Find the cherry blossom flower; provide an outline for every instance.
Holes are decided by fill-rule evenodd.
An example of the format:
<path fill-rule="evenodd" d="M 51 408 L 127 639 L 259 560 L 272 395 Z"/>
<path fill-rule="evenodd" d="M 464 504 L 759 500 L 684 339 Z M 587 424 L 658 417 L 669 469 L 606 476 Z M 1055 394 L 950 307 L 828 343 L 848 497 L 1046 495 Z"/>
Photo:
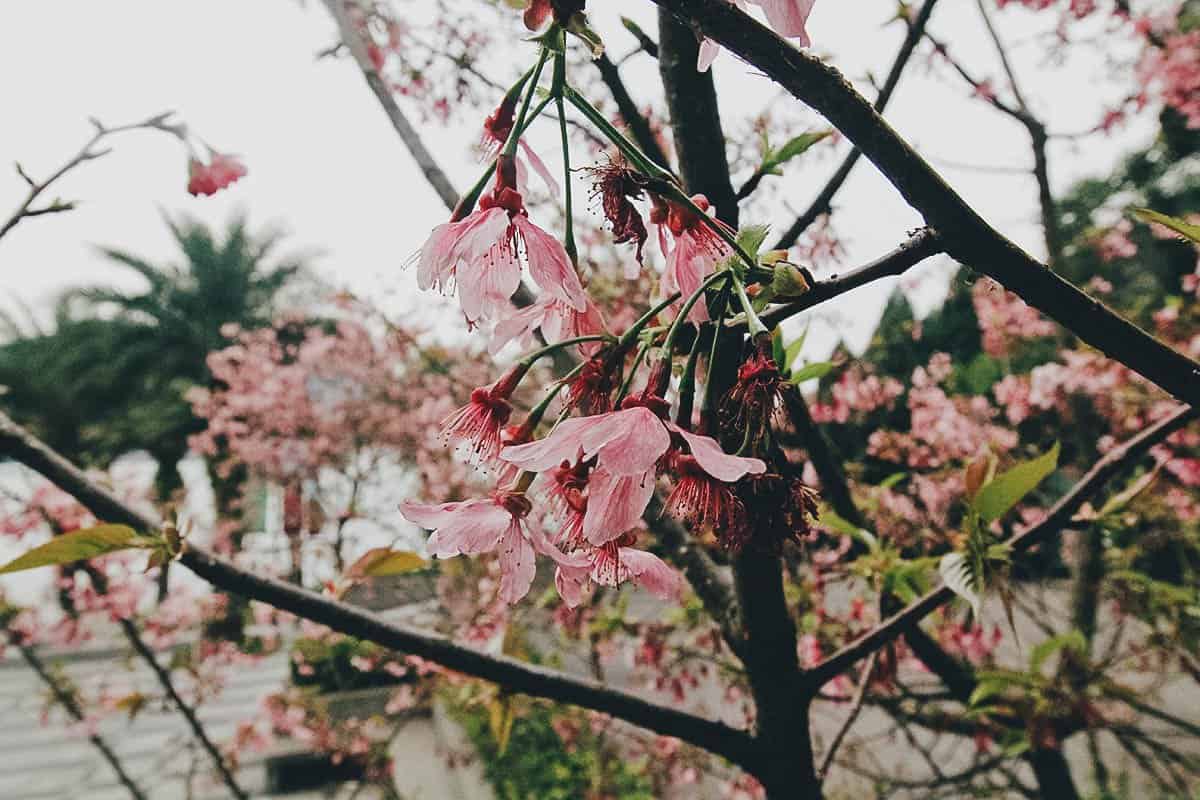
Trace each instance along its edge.
<path fill-rule="evenodd" d="M 234 155 L 213 152 L 207 165 L 196 158 L 189 159 L 189 177 L 187 191 L 194 196 L 210 196 L 234 183 L 249 172 L 244 164 Z"/>
<path fill-rule="evenodd" d="M 519 286 L 521 274 L 518 252 L 523 252 L 534 280 L 544 292 L 581 312 L 587 309 L 586 295 L 575 269 L 560 242 L 554 237 L 530 221 L 517 185 L 517 167 L 515 159 L 502 156 L 497 164 L 495 191 L 481 198 L 478 209 L 462 220 L 446 223 L 434 229 L 419 256 L 417 278 L 420 289 L 445 288 L 456 283 L 462 309 L 469 323 L 496 316 Z"/>
<path fill-rule="evenodd" d="M 666 266 L 661 282 L 661 292 L 665 297 L 678 292 L 684 299 L 694 294 L 705 280 L 721 263 L 732 255 L 732 251 L 716 232 L 691 209 L 668 201 L 658 201 L 652 209 L 651 220 L 659 225 L 660 245 L 666 258 Z M 698 324 L 708 321 L 709 317 L 705 302 L 697 302 L 691 308 L 688 319 Z M 693 204 L 706 213 L 710 213 L 710 204 L 703 195 L 698 194 L 692 197 Z M 669 247 L 666 235 L 669 230 L 675 246 Z"/>
<path fill-rule="evenodd" d="M 566 419 L 545 439 L 502 450 L 501 458 L 526 470 L 540 472 L 594 458 L 597 465 L 588 480 L 589 500 L 583 526 L 584 538 L 596 546 L 611 541 L 627 531 L 641 516 L 649 502 L 659 461 L 672 446 L 674 435 L 687 447 L 699 468 L 717 480 L 731 482 L 750 474 L 763 473 L 767 467 L 760 459 L 726 455 L 718 443 L 709 437 L 691 433 L 664 419 L 645 405 L 639 405 L 645 398 L 631 398 L 623 409 L 594 416 Z"/>
<path fill-rule="evenodd" d="M 535 343 L 534 330 L 540 330 L 547 343 L 551 344 L 578 337 L 602 333 L 606 330 L 603 314 L 590 297 L 585 297 L 585 308 L 581 311 L 571 304 L 553 297 L 542 297 L 526 308 L 515 309 L 496 324 L 489 346 L 489 352 L 496 355 L 508 342 L 516 340 L 524 347 L 530 347 Z M 589 356 L 594 355 L 602 345 L 599 341 L 582 343 L 577 346 L 583 354 Z"/>
<path fill-rule="evenodd" d="M 568 558 L 526 521 L 533 506 L 522 492 L 498 491 L 490 497 L 435 505 L 406 501 L 401 504 L 401 513 L 411 522 L 434 531 L 427 543 L 430 554 L 438 558 L 498 552 L 502 577 L 499 595 L 508 604 L 516 603 L 528 593 L 536 572 L 535 553 L 540 553 L 560 564 L 577 567 L 581 560 Z"/>
<path fill-rule="evenodd" d="M 652 554 L 632 547 L 636 540 L 636 535 L 627 533 L 615 540 L 599 546 L 584 548 L 582 564 L 560 564 L 556 570 L 555 583 L 560 596 L 568 607 L 574 608 L 582 602 L 584 592 L 590 583 L 614 587 L 629 581 L 665 600 L 677 600 L 681 592 L 682 581 L 677 571 Z"/>

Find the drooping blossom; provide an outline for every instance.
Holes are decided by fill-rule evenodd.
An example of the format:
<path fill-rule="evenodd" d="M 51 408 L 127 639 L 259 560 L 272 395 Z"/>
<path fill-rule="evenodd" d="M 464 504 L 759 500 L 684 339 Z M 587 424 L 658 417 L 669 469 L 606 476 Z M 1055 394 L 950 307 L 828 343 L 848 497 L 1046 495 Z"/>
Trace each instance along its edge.
<path fill-rule="evenodd" d="M 574 608 L 582 602 L 584 592 L 590 583 L 613 587 L 629 581 L 665 600 L 677 600 L 680 594 L 682 583 L 679 573 L 655 555 L 632 547 L 636 542 L 636 534 L 626 533 L 615 540 L 599 546 L 589 546 L 581 550 L 582 564 L 560 564 L 556 570 L 555 583 L 560 596 L 568 607 Z"/>
<path fill-rule="evenodd" d="M 502 156 L 497 163 L 495 188 L 480 199 L 479 208 L 462 220 L 443 224 L 434 229 L 419 256 L 417 280 L 421 289 L 457 287 L 461 307 L 469 323 L 497 316 L 520 285 L 521 271 L 518 255 L 523 253 L 533 279 L 544 292 L 581 312 L 587 309 L 586 295 L 575 269 L 560 242 L 554 237 L 530 221 L 517 185 L 517 166 L 514 158 Z"/>
<path fill-rule="evenodd" d="M 472 391 L 468 404 L 458 409 L 443 421 L 442 433 L 446 438 L 458 440 L 469 444 L 473 462 L 486 463 L 495 459 L 502 447 L 502 431 L 511 416 L 512 409 L 509 400 L 529 368 L 526 364 L 518 363 L 491 386 L 477 388 Z"/>
<path fill-rule="evenodd" d="M 569 303 L 553 297 L 543 297 L 523 309 L 515 309 L 496 323 L 488 351 L 495 354 L 511 341 L 517 341 L 524 347 L 530 347 L 535 343 L 534 332 L 540 330 L 546 342 L 551 344 L 578 337 L 602 333 L 606 330 L 603 314 L 590 297 L 585 297 L 585 308 L 581 311 Z M 583 342 L 579 346 L 580 351 L 589 357 L 601 348 L 601 342 Z"/>
<path fill-rule="evenodd" d="M 661 282 L 661 292 L 666 297 L 678 292 L 684 300 L 697 291 L 707 276 L 714 272 L 718 265 L 731 256 L 732 252 L 729 247 L 713 229 L 710 223 L 703 220 L 691 209 L 670 201 L 658 201 L 652 209 L 651 220 L 659 225 L 659 240 L 666 259 L 666 266 Z M 690 321 L 700 324 L 709 320 L 706 304 L 701 300 L 692 306 L 688 317 Z M 703 195 L 698 194 L 692 197 L 692 202 L 704 213 L 710 212 L 710 204 Z M 667 232 L 673 238 L 673 246 L 668 245 Z"/>
<path fill-rule="evenodd" d="M 195 196 L 211 196 L 220 190 L 228 187 L 247 174 L 248 170 L 238 157 L 228 154 L 213 152 L 207 164 L 194 157 L 189 160 L 189 179 L 186 191 Z"/>
<path fill-rule="evenodd" d="M 515 112 L 520 92 L 512 92 L 504 97 L 499 106 L 486 118 L 481 135 L 479 146 L 482 157 L 489 161 L 497 157 L 511 135 L 515 121 Z M 525 158 L 516 160 L 517 173 L 516 182 L 517 189 L 523 194 L 528 191 L 527 169 L 524 162 L 528 161 L 529 166 L 535 171 L 545 184 L 551 196 L 557 198 L 560 193 L 560 187 L 541 157 L 522 139 L 518 140 L 519 151 Z"/>
<path fill-rule="evenodd" d="M 489 497 L 436 505 L 406 501 L 401 504 L 401 513 L 411 522 L 434 531 L 426 544 L 431 556 L 439 558 L 497 552 L 502 575 L 499 596 L 507 603 L 516 603 L 528 593 L 536 572 L 535 554 L 539 553 L 561 564 L 576 565 L 580 560 L 568 558 L 550 543 L 545 536 L 526 520 L 533 507 L 524 493 L 501 490 Z"/>
<path fill-rule="evenodd" d="M 811 41 L 806 26 L 816 0 L 728 0 L 744 11 L 748 10 L 748 2 L 762 7 L 770 25 L 780 36 L 797 39 L 797 43 L 802 47 L 811 47 Z M 704 38 L 700 47 L 697 69 L 702 72 L 708 70 L 720 51 L 720 45 L 710 38 Z"/>
<path fill-rule="evenodd" d="M 686 447 L 700 468 L 717 480 L 733 482 L 748 474 L 763 473 L 767 467 L 760 459 L 727 455 L 712 438 L 688 432 L 660 416 L 666 409 L 653 410 L 641 403 L 658 398 L 629 398 L 621 410 L 598 415 L 564 420 L 551 434 L 539 441 L 503 449 L 501 458 L 526 470 L 541 472 L 595 457 L 595 469 L 588 481 L 589 500 L 583 526 L 584 539 L 596 546 L 618 538 L 641 516 L 649 502 L 660 459 L 675 445 L 676 449 Z"/>

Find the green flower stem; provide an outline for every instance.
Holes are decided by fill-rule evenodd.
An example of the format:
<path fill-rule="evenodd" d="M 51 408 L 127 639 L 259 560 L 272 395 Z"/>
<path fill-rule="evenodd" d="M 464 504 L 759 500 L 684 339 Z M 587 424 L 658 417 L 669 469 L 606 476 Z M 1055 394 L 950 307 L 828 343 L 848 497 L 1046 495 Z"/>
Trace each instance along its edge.
<path fill-rule="evenodd" d="M 451 221 L 458 221 L 466 217 L 473 209 L 495 171 L 497 162 L 493 160 L 467 194 L 463 196 L 455 210 Z M 528 115 L 524 124 L 519 129 L 522 134 L 543 111 L 553 98 L 547 97 L 541 100 Z M 514 125 L 514 130 L 518 129 Z"/>
<path fill-rule="evenodd" d="M 737 293 L 739 301 L 747 318 L 748 333 L 752 339 L 761 334 L 767 333 L 767 328 L 755 312 L 741 280 L 731 271 L 733 286 Z"/>
<path fill-rule="evenodd" d="M 696 385 L 695 376 L 702 338 L 698 330 L 681 376 L 678 391 L 679 403 L 676 421 L 678 425 L 686 429 L 691 430 Z M 713 329 L 713 335 L 717 335 L 717 330 Z"/>
<path fill-rule="evenodd" d="M 613 405 L 614 409 L 619 409 L 623 400 L 627 395 L 631 388 L 639 367 L 644 359 L 651 345 L 649 342 L 642 342 L 639 347 L 633 363 Z"/>
<path fill-rule="evenodd" d="M 581 372 L 586 362 L 581 362 L 556 382 L 552 390 L 548 392 L 528 414 L 523 424 L 528 426 L 532 432 L 539 425 L 550 405 L 562 389 L 572 379 Z"/>
<path fill-rule="evenodd" d="M 663 343 L 664 358 L 670 358 L 673 351 L 674 343 L 682 326 L 695 303 L 704 297 L 706 290 L 722 279 L 732 279 L 736 280 L 736 276 L 730 270 L 723 270 L 714 273 L 704 280 L 694 293 L 685 301 L 672 324 Z"/>
<path fill-rule="evenodd" d="M 721 296 L 724 301 L 718 303 L 720 310 L 713 331 L 713 339 L 711 343 L 707 364 L 707 374 L 701 408 L 702 417 L 714 408 L 713 387 L 712 374 L 719 355 L 721 338 L 728 305 L 728 296 L 732 288 L 727 284 L 724 288 Z"/>
<path fill-rule="evenodd" d="M 617 343 L 618 349 L 627 348 L 637 338 L 648 323 L 664 310 L 677 301 L 680 297 L 680 293 L 676 293 L 654 306 L 631 325 L 629 329 L 624 332 Z"/>
<path fill-rule="evenodd" d="M 562 90 L 565 97 L 573 105 L 614 144 L 631 163 L 648 176 L 675 186 L 675 177 L 665 168 L 657 164 L 642 152 L 639 148 L 614 126 L 588 101 L 569 86 L 564 85 Z"/>
<path fill-rule="evenodd" d="M 553 94 L 557 108 L 563 157 L 564 171 L 565 239 L 564 248 L 572 263 L 578 267 L 578 253 L 574 235 L 569 138 L 568 134 L 563 89 L 566 85 L 566 65 L 565 51 L 556 53 L 554 67 Z"/>
<path fill-rule="evenodd" d="M 538 60 L 533 70 L 533 74 L 520 111 L 512 130 L 503 150 L 503 154 L 510 157 L 514 156 L 521 136 L 524 132 L 526 119 L 529 112 L 533 97 L 537 90 L 539 78 L 550 53 L 544 46 L 540 51 Z"/>
<path fill-rule="evenodd" d="M 614 341 L 615 337 L 609 334 L 591 334 L 565 340 L 548 345 L 533 352 L 520 359 L 519 363 L 526 368 L 531 368 L 536 361 L 561 349 L 578 344 L 596 341 Z"/>

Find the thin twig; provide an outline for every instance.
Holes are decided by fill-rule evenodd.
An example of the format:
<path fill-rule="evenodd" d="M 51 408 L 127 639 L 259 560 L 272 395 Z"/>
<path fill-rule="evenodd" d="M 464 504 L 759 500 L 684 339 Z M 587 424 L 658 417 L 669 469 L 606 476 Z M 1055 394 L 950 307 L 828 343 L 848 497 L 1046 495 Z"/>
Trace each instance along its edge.
<path fill-rule="evenodd" d="M 833 762 L 839 747 L 861 712 L 864 702 L 868 686 L 872 678 L 878 659 L 879 651 L 875 651 L 867 660 L 865 665 L 845 720 L 833 738 L 825 754 L 817 773 L 819 780 L 824 781 Z"/>

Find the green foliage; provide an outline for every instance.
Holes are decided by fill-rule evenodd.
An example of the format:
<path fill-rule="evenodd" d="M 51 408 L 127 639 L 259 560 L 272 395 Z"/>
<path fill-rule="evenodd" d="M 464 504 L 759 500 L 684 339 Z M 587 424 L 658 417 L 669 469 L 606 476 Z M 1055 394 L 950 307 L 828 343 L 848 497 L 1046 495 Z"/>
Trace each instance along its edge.
<path fill-rule="evenodd" d="M 160 539 L 141 535 L 128 526 L 118 525 L 102 525 L 78 530 L 56 536 L 46 543 L 29 551 L 0 567 L 0 574 L 22 571 L 41 567 L 62 565 L 88 560 L 123 550 L 160 548 L 165 545 Z"/>
<path fill-rule="evenodd" d="M 1049 451 L 1037 458 L 1021 463 L 997 476 L 982 486 L 971 502 L 972 510 L 977 513 L 983 525 L 987 525 L 1001 517 L 1010 510 L 1057 468 L 1058 458 L 1060 449 L 1057 442 Z"/>
<path fill-rule="evenodd" d="M 99 251 L 105 258 L 140 277 L 142 289 L 125 292 L 105 286 L 82 287 L 66 293 L 60 301 L 52 330 L 11 317 L 0 319 L 7 341 L 0 348 L 0 384 L 6 390 L 0 400 L 4 410 L 56 449 L 89 466 L 106 467 L 117 455 L 144 449 L 160 462 L 158 491 L 164 498 L 179 485 L 174 467 L 186 451 L 187 437 L 200 429 L 184 396 L 191 387 L 208 384 L 207 355 L 230 343 L 222 329 L 229 322 L 248 329 L 271 323 L 276 296 L 304 271 L 300 260 L 273 258 L 280 240 L 277 235 L 252 236 L 244 219 L 235 219 L 220 236 L 197 221 L 166 221 L 183 257 L 181 265 L 156 265 L 123 250 L 104 248 Z"/>
<path fill-rule="evenodd" d="M 788 162 L 804 153 L 813 146 L 831 135 L 830 130 L 803 133 L 793 138 L 777 149 L 766 144 L 762 162 L 758 170 L 761 174 L 781 175 L 783 166 Z"/>
<path fill-rule="evenodd" d="M 586 717 L 539 703 L 530 703 L 511 720 L 504 748 L 496 739 L 490 707 L 476 705 L 457 708 L 455 715 L 464 726 L 482 761 L 485 774 L 499 800 L 575 800 L 586 797 L 618 797 L 624 800 L 652 800 L 656 796 L 641 764 L 629 761 L 589 729 Z M 577 734 L 569 747 L 552 726 L 557 718 L 562 718 Z"/>

